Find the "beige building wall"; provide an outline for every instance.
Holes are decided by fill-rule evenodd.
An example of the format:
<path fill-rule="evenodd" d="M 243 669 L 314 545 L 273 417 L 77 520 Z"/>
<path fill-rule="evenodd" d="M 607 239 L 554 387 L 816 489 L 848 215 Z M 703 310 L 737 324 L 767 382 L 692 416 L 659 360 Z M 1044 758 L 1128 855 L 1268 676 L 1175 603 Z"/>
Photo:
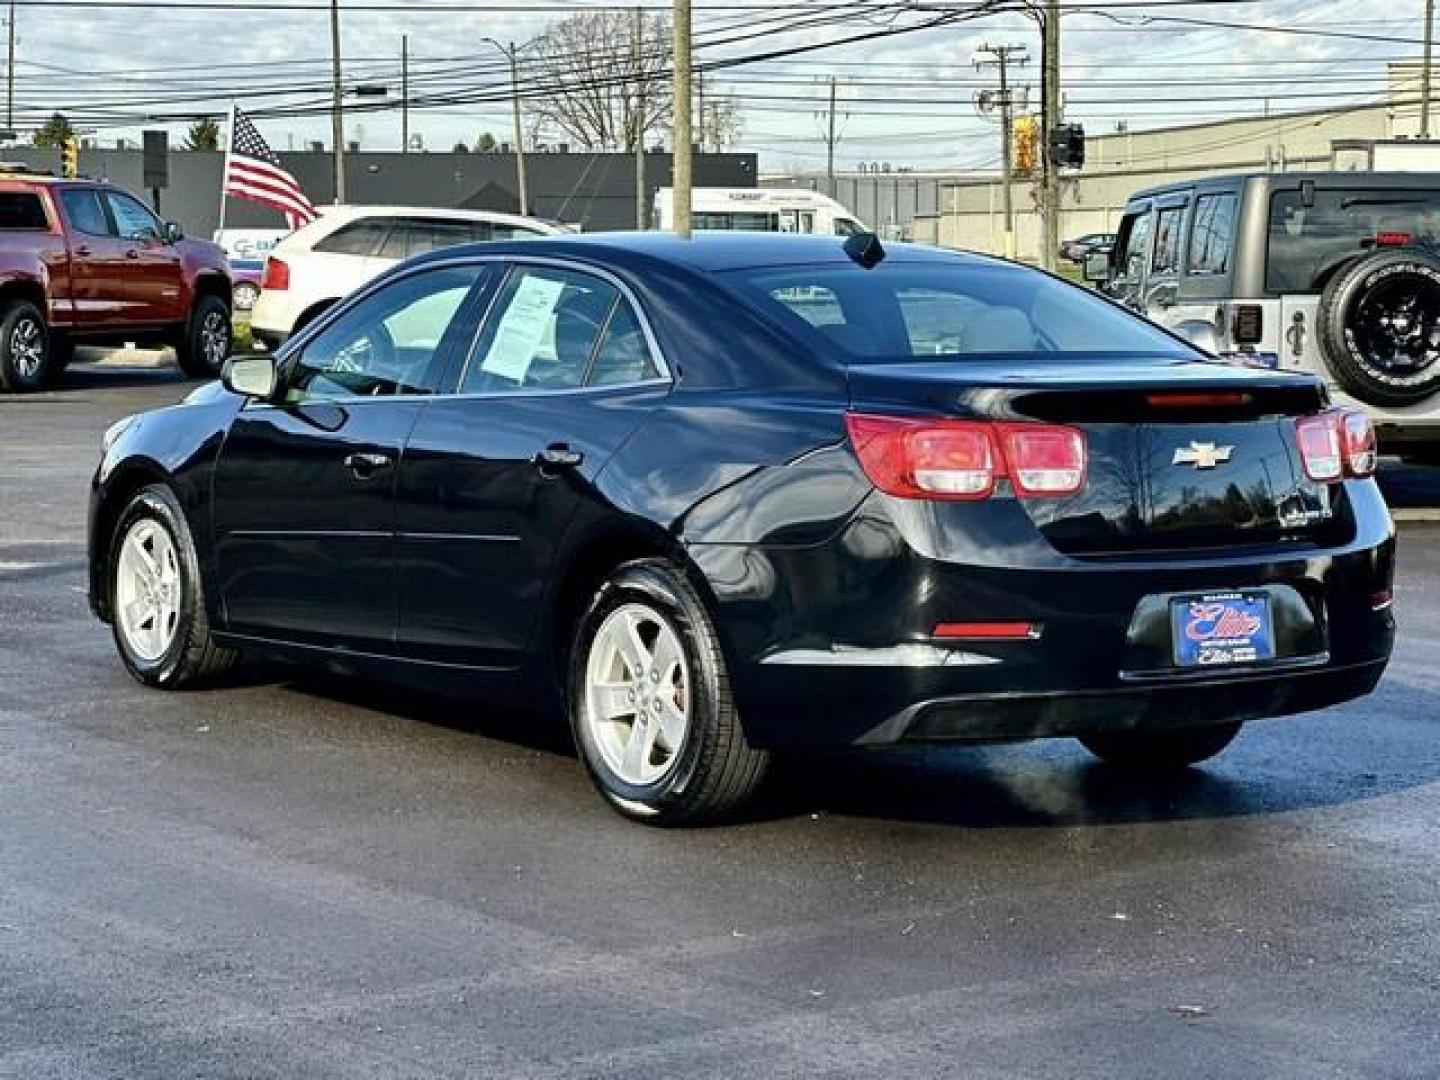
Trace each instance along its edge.
<path fill-rule="evenodd" d="M 1063 183 L 1061 235 L 1068 238 L 1094 232 L 1114 232 L 1130 194 L 1145 188 L 1194 177 L 1246 171 L 1331 168 L 1334 141 L 1391 138 L 1394 134 L 1393 108 L 1387 104 L 1353 109 L 1305 112 L 1141 132 L 1118 132 L 1088 137 L 1086 169 Z M 1006 250 L 999 181 L 956 182 L 944 186 L 937 220 L 916 219 L 914 236 L 933 235 L 944 246 L 1001 254 Z M 1033 184 L 1027 180 L 1014 184 L 1016 248 L 1020 259 L 1039 259 L 1040 231 Z"/>

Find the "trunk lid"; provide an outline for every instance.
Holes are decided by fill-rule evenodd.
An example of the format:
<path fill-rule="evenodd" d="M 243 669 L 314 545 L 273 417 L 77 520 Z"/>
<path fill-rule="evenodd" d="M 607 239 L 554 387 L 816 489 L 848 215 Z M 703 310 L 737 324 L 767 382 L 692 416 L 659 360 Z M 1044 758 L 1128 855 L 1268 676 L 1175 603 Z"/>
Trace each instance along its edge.
<path fill-rule="evenodd" d="M 1182 551 L 1329 540 L 1336 526 L 1337 485 L 1312 482 L 1306 475 L 1296 440 L 1294 419 L 1326 407 L 1324 388 L 1314 377 L 1181 360 L 1127 360 L 1050 363 L 1013 359 L 1006 362 L 978 361 L 855 365 L 849 371 L 851 406 L 860 412 L 931 415 L 994 421 L 1036 421 L 1073 426 L 1085 432 L 1088 460 L 1085 486 L 1073 496 L 1021 500 L 1034 525 L 1057 550 L 1079 556 L 1125 555 L 1149 551 Z"/>

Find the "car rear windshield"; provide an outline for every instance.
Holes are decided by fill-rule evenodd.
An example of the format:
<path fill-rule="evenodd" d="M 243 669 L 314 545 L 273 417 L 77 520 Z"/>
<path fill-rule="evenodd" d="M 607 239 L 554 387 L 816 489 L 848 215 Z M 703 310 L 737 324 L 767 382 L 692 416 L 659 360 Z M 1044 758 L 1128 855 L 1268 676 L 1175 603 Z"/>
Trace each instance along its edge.
<path fill-rule="evenodd" d="M 46 215 L 39 196 L 33 193 L 21 192 L 0 192 L 0 230 L 44 230 L 49 227 Z"/>
<path fill-rule="evenodd" d="M 1373 246 L 1380 234 L 1408 237 L 1407 241 L 1440 243 L 1440 191 L 1419 189 L 1385 190 L 1356 188 L 1313 191 L 1309 204 L 1300 191 L 1280 191 L 1271 196 L 1266 283 L 1269 292 L 1314 292 L 1328 271 L 1346 258 Z"/>
<path fill-rule="evenodd" d="M 887 262 L 868 270 L 856 265 L 804 265 L 727 271 L 722 277 L 746 299 L 794 329 L 801 337 L 817 334 L 852 357 L 871 360 L 1008 355 L 1163 355 L 1194 356 L 1183 344 L 1148 323 L 1088 291 L 1035 271 L 1009 266 Z"/>

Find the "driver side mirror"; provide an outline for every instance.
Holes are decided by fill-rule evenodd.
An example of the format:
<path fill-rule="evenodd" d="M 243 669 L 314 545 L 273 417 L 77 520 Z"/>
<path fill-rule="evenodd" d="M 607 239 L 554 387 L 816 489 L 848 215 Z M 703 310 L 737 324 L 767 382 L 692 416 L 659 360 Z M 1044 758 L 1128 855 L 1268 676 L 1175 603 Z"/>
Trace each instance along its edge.
<path fill-rule="evenodd" d="M 165 222 L 162 227 L 163 238 L 166 243 L 174 244 L 184 239 L 184 234 L 182 228 L 177 224 L 173 222 Z"/>
<path fill-rule="evenodd" d="M 1086 255 L 1084 263 L 1083 275 L 1086 282 L 1096 284 L 1106 281 L 1110 274 L 1110 252 L 1091 252 Z"/>
<path fill-rule="evenodd" d="M 267 402 L 274 398 L 278 389 L 279 380 L 277 364 L 274 355 L 265 354 L 256 356 L 233 356 L 226 360 L 221 373 L 222 386 L 233 393 Z"/>

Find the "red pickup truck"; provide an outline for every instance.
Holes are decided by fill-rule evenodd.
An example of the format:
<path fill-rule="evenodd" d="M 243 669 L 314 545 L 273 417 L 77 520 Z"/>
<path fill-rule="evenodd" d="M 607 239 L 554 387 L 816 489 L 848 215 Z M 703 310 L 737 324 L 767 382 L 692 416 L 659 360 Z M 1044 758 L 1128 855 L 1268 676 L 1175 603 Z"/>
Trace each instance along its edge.
<path fill-rule="evenodd" d="M 160 220 L 141 200 L 106 182 L 0 174 L 0 391 L 39 390 L 63 368 L 76 344 L 120 345 L 127 342 L 173 346 L 181 368 L 192 377 L 217 377 L 231 346 L 231 275 L 223 249 L 211 243 L 184 238 L 178 226 Z"/>

